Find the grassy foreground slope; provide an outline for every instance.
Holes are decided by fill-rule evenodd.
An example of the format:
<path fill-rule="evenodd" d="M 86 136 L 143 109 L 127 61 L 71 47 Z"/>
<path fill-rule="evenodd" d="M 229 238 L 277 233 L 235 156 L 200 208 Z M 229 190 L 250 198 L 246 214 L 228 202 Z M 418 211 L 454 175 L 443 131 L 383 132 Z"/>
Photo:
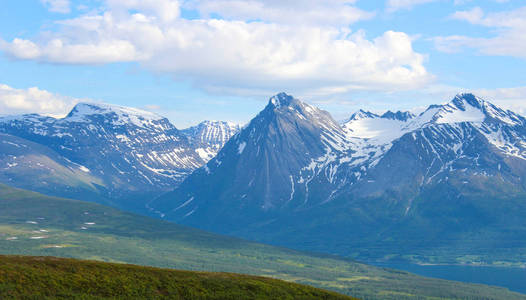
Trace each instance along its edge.
<path fill-rule="evenodd" d="M 510 292 L 506 289 L 420 277 L 406 272 L 378 268 L 327 255 L 317 255 L 275 247 L 217 235 L 167 222 L 127 213 L 108 207 L 91 203 L 45 196 L 40 194 L 0 185 L 0 254 L 66 257 L 179 269 L 250 274 L 276 278 L 332 290 L 363 299 L 526 299 L 526 296 Z"/>
<path fill-rule="evenodd" d="M 98 299 L 102 298 L 121 299 L 303 299 L 346 299 L 353 300 L 354 298 L 304 285 L 297 284 L 269 278 L 227 273 L 216 273 L 172 270 L 121 264 L 117 264 L 49 257 L 0 256 L 0 298 L 5 299 L 19 299 L 23 298 L 46 299 Z"/>

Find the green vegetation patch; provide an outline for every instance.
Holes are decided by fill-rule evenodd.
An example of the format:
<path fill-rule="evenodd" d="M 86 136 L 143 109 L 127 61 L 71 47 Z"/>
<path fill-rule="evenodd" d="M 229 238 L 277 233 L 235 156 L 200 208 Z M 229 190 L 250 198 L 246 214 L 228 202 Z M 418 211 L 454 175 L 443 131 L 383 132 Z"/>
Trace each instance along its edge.
<path fill-rule="evenodd" d="M 214 273 L 183 271 L 119 264 L 115 264 L 69 259 L 45 257 L 0 256 L 0 295 L 2 299 L 98 299 L 102 298 L 113 299 L 355 299 L 350 297 L 312 287 L 269 278 L 227 273 Z"/>

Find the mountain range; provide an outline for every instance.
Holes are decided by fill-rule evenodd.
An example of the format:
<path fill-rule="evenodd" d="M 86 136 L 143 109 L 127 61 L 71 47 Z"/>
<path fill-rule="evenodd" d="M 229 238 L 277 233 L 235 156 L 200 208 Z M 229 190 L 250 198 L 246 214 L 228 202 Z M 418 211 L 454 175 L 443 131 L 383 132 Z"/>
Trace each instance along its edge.
<path fill-rule="evenodd" d="M 230 123 L 208 121 L 180 131 L 165 118 L 142 110 L 103 104 L 79 103 L 66 117 L 58 119 L 36 115 L 11 116 L 0 118 L 0 182 L 48 194 L 104 203 L 202 229 L 292 248 L 336 254 L 371 261 L 399 260 L 421 263 L 453 263 L 523 265 L 526 242 L 522 237 L 526 234 L 526 186 L 523 178 L 526 172 L 526 119 L 520 115 L 500 108 L 471 94 L 459 94 L 447 104 L 430 106 L 420 114 L 399 111 L 380 114 L 360 110 L 341 122 L 334 120 L 330 114 L 284 93 L 272 96 L 266 107 L 243 128 Z"/>
<path fill-rule="evenodd" d="M 66 117 L 58 119 L 33 114 L 0 118 L 0 164 L 3 168 L 0 174 L 0 182 L 53 195 L 130 206 L 137 199 L 137 208 L 144 208 L 144 198 L 152 197 L 173 189 L 188 175 L 208 161 L 240 127 L 226 122 L 205 122 L 185 130 L 179 130 L 165 118 L 153 113 L 132 108 L 96 103 L 81 103 L 76 105 Z"/>
<path fill-rule="evenodd" d="M 328 113 L 283 93 L 271 98 L 266 108 L 228 142 L 214 158 L 191 174 L 173 191 L 157 198 L 149 204 L 166 219 L 199 228 L 289 247 L 337 254 L 368 260 L 405 260 L 426 263 L 520 264 L 526 243 L 523 238 L 526 233 L 526 188 L 524 180 L 526 171 L 526 118 L 505 110 L 471 94 L 460 94 L 447 104 L 431 106 L 417 116 L 408 112 L 390 112 L 380 115 L 360 110 L 342 123 L 337 122 Z"/>

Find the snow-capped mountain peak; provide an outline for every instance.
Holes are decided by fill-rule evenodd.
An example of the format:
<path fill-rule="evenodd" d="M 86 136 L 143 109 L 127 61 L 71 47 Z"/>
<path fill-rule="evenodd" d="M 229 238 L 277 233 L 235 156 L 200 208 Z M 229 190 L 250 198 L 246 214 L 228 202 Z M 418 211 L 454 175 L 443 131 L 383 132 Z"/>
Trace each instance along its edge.
<path fill-rule="evenodd" d="M 291 96 L 283 92 L 280 93 L 270 98 L 269 103 L 269 105 L 271 105 L 276 108 L 280 108 L 285 106 L 289 106 L 293 104 L 297 104 L 298 101 Z"/>
<path fill-rule="evenodd" d="M 295 98 L 292 96 L 282 92 L 270 98 L 269 103 L 267 107 L 273 110 L 284 111 L 282 110 L 289 111 L 295 111 L 306 116 L 315 115 L 323 111 L 314 106 L 308 104 Z"/>
<path fill-rule="evenodd" d="M 346 119 L 340 123 L 343 125 L 346 124 L 352 121 L 355 121 L 364 119 L 375 118 L 379 118 L 380 116 L 376 114 L 369 111 L 366 111 L 362 109 L 359 109 L 359 110 L 355 112 L 347 119 Z"/>
<path fill-rule="evenodd" d="M 293 97 L 285 93 L 280 93 L 272 97 L 271 97 L 267 106 L 260 114 L 262 113 L 267 116 L 271 115 L 276 116 L 284 117 L 289 120 L 300 119 L 303 121 L 312 123 L 315 126 L 321 126 L 324 130 L 333 131 L 341 131 L 341 129 L 337 122 L 333 120 L 331 115 L 327 112 Z"/>
<path fill-rule="evenodd" d="M 451 123 L 471 122 L 476 123 L 483 123 L 486 117 L 483 111 L 484 102 L 482 99 L 478 98 L 471 94 L 459 94 L 449 103 L 440 107 L 431 120 L 431 122 L 438 124 Z"/>
<path fill-rule="evenodd" d="M 489 102 L 472 94 L 457 94 L 452 101 L 444 105 L 432 105 L 425 111 L 411 121 L 409 128 L 416 128 L 427 125 L 434 124 L 450 124 L 466 122 L 475 124 L 490 123 L 504 123 L 510 125 L 520 125 L 524 124 L 524 118 L 510 111 L 505 111 Z"/>
<path fill-rule="evenodd" d="M 93 121 L 93 117 L 101 115 L 110 118 L 113 124 L 116 125 L 132 124 L 141 127 L 159 126 L 158 122 L 166 118 L 151 112 L 135 108 L 99 103 L 78 103 L 63 120 L 70 122 L 88 122 Z"/>
<path fill-rule="evenodd" d="M 484 102 L 486 101 L 470 93 L 460 93 L 462 94 L 457 94 L 449 103 L 453 105 L 460 109 L 464 109 L 467 105 L 469 105 L 476 108 L 482 109 Z"/>

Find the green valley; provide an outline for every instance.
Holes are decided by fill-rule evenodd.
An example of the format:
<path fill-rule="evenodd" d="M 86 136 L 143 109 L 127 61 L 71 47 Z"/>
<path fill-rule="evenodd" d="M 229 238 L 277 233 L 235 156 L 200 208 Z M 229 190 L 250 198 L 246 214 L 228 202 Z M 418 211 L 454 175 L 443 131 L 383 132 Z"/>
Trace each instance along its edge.
<path fill-rule="evenodd" d="M 0 254 L 63 257 L 132 264 L 175 269 L 239 273 L 275 278 L 330 290 L 364 299 L 526 299 L 526 296 L 500 288 L 426 278 L 405 272 L 373 267 L 335 256 L 314 254 L 290 250 L 209 233 L 168 222 L 135 215 L 97 204 L 46 196 L 1 185 L 0 190 Z"/>

